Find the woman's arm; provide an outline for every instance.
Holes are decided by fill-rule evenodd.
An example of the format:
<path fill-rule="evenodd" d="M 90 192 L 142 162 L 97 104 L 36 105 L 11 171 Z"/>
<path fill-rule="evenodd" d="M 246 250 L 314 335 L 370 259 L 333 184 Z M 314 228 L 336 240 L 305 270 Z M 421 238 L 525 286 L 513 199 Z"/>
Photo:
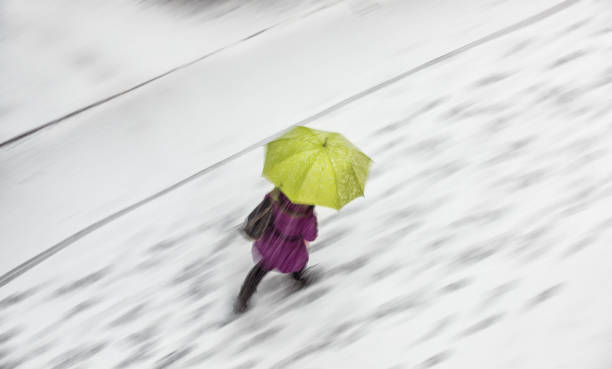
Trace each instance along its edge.
<path fill-rule="evenodd" d="M 302 236 L 307 241 L 313 241 L 316 239 L 318 231 L 317 220 L 316 215 L 313 214 L 313 215 L 308 218 L 305 225 Z"/>

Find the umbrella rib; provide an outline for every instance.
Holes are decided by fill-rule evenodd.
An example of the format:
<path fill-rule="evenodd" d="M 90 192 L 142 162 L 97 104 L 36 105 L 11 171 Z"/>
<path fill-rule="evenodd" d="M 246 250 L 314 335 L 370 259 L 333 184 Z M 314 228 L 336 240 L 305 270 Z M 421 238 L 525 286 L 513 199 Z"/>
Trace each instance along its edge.
<path fill-rule="evenodd" d="M 309 150 L 299 151 L 292 154 L 286 157 L 272 166 L 270 169 L 271 171 L 279 165 L 283 163 L 287 160 L 293 158 L 294 156 L 302 154 L 313 151 L 317 150 L 319 149 L 311 149 Z"/>
<path fill-rule="evenodd" d="M 271 142 L 271 143 L 275 143 L 281 141 L 304 141 L 305 137 L 304 136 L 298 137 L 282 137 L 282 136 L 272 141 Z M 309 132 L 308 133 L 314 137 L 314 142 L 306 141 L 312 144 L 318 144 L 320 140 L 318 138 L 314 133 L 309 130 Z"/>
<path fill-rule="evenodd" d="M 353 165 L 350 166 L 353 173 L 353 175 L 355 178 L 360 187 L 362 194 L 365 192 L 365 184 L 362 184 L 359 178 L 356 173 Z"/>
<path fill-rule="evenodd" d="M 322 151 L 320 151 L 317 156 L 317 159 L 313 160 L 310 165 L 310 166 L 304 175 L 302 179 L 300 187 L 297 192 L 296 196 L 300 197 L 299 196 L 299 193 L 301 193 L 303 187 L 305 182 L 306 182 L 305 180 L 308 175 L 314 166 L 314 165 L 318 159 L 318 158 L 322 153 Z"/>
<path fill-rule="evenodd" d="M 320 141 L 319 137 L 316 135 L 312 129 L 311 129 L 307 132 L 309 132 L 311 136 L 316 140 L 314 141 Z"/>
<path fill-rule="evenodd" d="M 363 194 L 365 191 L 365 183 L 367 180 L 367 170 L 366 173 L 366 177 L 362 183 L 357 175 L 353 166 L 351 167 L 356 178 L 361 187 Z M 358 155 L 365 156 L 368 162 L 368 168 L 370 167 L 371 163 L 371 159 L 364 154 L 360 152 L 358 152 Z"/>
<path fill-rule="evenodd" d="M 332 161 L 328 151 L 326 151 L 328 160 L 332 168 L 334 174 L 335 184 L 336 200 L 337 198 L 338 204 L 336 205 L 340 205 L 339 203 L 340 197 L 338 191 L 338 187 L 337 172 L 335 166 Z"/>

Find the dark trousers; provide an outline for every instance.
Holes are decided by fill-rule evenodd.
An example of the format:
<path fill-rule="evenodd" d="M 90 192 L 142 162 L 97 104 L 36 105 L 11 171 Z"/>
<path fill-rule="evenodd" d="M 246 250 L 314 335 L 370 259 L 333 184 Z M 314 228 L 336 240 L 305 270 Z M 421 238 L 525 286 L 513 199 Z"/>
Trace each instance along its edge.
<path fill-rule="evenodd" d="M 257 289 L 257 287 L 264 277 L 268 272 L 262 265 L 258 263 L 252 268 L 245 279 L 238 296 L 239 303 L 245 308 L 248 302 Z M 292 278 L 303 283 L 304 279 L 304 269 L 300 270 L 300 271 L 291 273 Z"/>
<path fill-rule="evenodd" d="M 245 307 L 253 294 L 256 291 L 257 287 L 263 278 L 268 272 L 261 264 L 256 264 L 250 271 L 245 279 L 238 296 L 239 303 Z"/>

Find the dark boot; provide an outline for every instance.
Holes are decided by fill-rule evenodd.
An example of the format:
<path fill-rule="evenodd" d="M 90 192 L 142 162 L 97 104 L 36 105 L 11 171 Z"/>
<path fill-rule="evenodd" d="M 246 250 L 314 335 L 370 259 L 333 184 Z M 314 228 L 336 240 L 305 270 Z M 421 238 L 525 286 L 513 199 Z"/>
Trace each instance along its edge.
<path fill-rule="evenodd" d="M 263 268 L 260 264 L 256 264 L 251 270 L 247 276 L 241 288 L 236 304 L 234 308 L 237 313 L 242 313 L 248 309 L 249 300 L 256 290 L 259 284 L 268 271 Z"/>
<path fill-rule="evenodd" d="M 311 281 L 310 277 L 306 271 L 306 267 L 305 266 L 302 270 L 295 272 L 291 273 L 292 278 L 298 282 L 299 288 L 303 288 L 309 285 Z"/>

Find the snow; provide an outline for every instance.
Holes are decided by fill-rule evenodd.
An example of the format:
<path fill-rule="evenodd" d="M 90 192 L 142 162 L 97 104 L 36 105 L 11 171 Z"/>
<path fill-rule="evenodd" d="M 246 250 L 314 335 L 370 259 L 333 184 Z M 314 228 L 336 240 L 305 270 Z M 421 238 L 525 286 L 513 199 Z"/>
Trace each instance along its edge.
<path fill-rule="evenodd" d="M 377 9 L 363 14 L 347 3 L 340 3 L 292 22 L 288 21 L 265 33 L 227 49 L 211 58 L 175 73 L 153 84 L 77 116 L 61 124 L 0 151 L 0 162 L 3 168 L 1 202 L 7 206 L 0 214 L 0 232 L 4 244 L 20 245 L 18 249 L 0 250 L 0 270 L 7 271 L 89 225 L 284 129 L 344 99 L 385 80 L 542 10 L 555 3 L 549 0 L 517 4 L 473 0 L 459 4 L 449 0 L 438 0 L 426 6 L 404 1 L 380 2 Z M 37 103 L 13 108 L 21 115 L 34 121 L 51 119 L 85 101 L 76 99 L 66 106 L 60 99 L 82 97 L 89 102 L 89 91 L 77 86 L 74 91 L 66 87 L 67 81 L 52 84 L 55 90 L 41 96 L 32 93 L 24 81 L 17 85 L 24 95 L 35 95 Z M 100 46 L 97 52 L 117 59 L 120 64 L 127 59 L 126 70 L 140 70 L 140 65 L 158 59 L 159 48 L 148 49 L 143 43 L 145 58 L 137 58 Z M 118 76 L 109 88 L 129 85 L 146 74 L 135 74 L 133 78 Z M 5 121 L 20 126 L 26 122 L 8 116 Z M 42 108 L 47 105 L 61 110 L 51 114 Z M 64 76 L 66 72 L 58 71 L 44 76 Z M 26 230 L 36 224 L 37 233 Z M 15 63 L 22 62 L 23 58 L 8 59 Z M 137 33 L 131 37 L 140 45 Z M 191 33 L 204 32 L 195 27 Z M 107 13 L 95 13 L 101 19 Z M 148 68 L 162 68 L 153 63 Z"/>
<path fill-rule="evenodd" d="M 229 1 L 224 4 L 210 4 L 195 12 L 187 4 L 174 6 L 158 1 L 89 0 L 76 2 L 68 0 L 36 0 L 32 1 L 6 0 L 2 8 L 0 30 L 5 36 L 0 46 L 0 60 L 3 64 L 2 83 L 1 87 L 3 123 L 0 127 L 0 142 L 107 96 L 128 88 L 180 65 L 225 48 L 260 31 L 303 17 L 333 4 L 331 0 L 314 0 L 283 7 L 269 4 L 258 9 L 257 4 Z"/>
<path fill-rule="evenodd" d="M 233 229 L 270 186 L 260 177 L 262 150 L 254 149 L 100 228 L 0 289 L 0 366 L 25 368 L 118 367 L 308 368 L 335 367 L 378 368 L 608 368 L 612 360 L 609 350 L 612 339 L 609 257 L 612 183 L 608 168 L 612 159 L 610 126 L 612 86 L 608 64 L 612 52 L 611 9 L 606 1 L 579 1 L 547 18 L 425 69 L 313 121 L 309 126 L 342 132 L 375 160 L 365 198 L 351 203 L 340 213 L 320 208 L 320 239 L 314 242 L 311 262 L 323 279 L 303 291 L 293 292 L 290 281 L 283 275 L 267 276 L 255 297 L 253 310 L 235 320 L 228 319 L 231 302 L 251 264 L 249 246 Z M 68 192 L 92 191 L 77 202 L 57 201 L 58 224 L 32 217 L 2 215 L 2 238 L 25 247 L 37 237 L 47 246 L 86 223 L 218 160 L 318 110 L 286 94 L 294 105 L 264 121 L 266 107 L 259 113 L 220 105 L 218 114 L 229 122 L 219 129 L 224 148 L 215 147 L 207 129 L 192 124 L 200 114 L 185 112 L 182 129 L 162 130 L 164 103 L 187 107 L 199 100 L 175 97 L 179 85 L 197 84 L 198 73 L 185 71 L 185 76 L 132 95 L 2 151 L 2 204 L 19 205 L 19 191 L 9 189 L 18 172 L 37 174 L 21 196 L 32 195 L 35 182 L 55 196 L 54 183 Z M 335 7 L 291 27 L 306 33 L 322 26 L 321 22 L 353 17 Z M 166 165 L 185 166 L 172 172 L 160 161 L 152 161 L 134 174 L 138 152 L 156 150 L 169 157 Z M 263 38 L 247 48 L 252 55 L 280 49 L 272 40 Z M 190 163 L 183 162 L 198 141 L 206 141 L 212 157 L 192 155 Z M 255 128 L 234 137 L 241 114 L 249 114 Z M 391 1 L 358 20 L 397 13 Z M 122 170 L 127 191 L 116 191 L 107 178 Z M 129 131 L 111 123 L 123 113 L 137 121 Z M 351 95 L 338 76 L 336 97 Z M 47 195 L 29 200 L 43 212 Z M 73 157 L 63 172 L 50 164 Z M 272 87 L 256 95 L 259 102 L 275 93 Z M 133 178 L 155 182 L 151 187 L 137 187 Z M 11 227 L 40 236 L 18 235 Z M 160 118 L 148 126 L 142 116 Z M 386 70 L 389 77 L 409 68 Z M 516 21 L 533 13 L 517 11 Z M 321 107 L 338 101 L 331 94 Z M 241 58 L 229 52 L 226 62 Z"/>

